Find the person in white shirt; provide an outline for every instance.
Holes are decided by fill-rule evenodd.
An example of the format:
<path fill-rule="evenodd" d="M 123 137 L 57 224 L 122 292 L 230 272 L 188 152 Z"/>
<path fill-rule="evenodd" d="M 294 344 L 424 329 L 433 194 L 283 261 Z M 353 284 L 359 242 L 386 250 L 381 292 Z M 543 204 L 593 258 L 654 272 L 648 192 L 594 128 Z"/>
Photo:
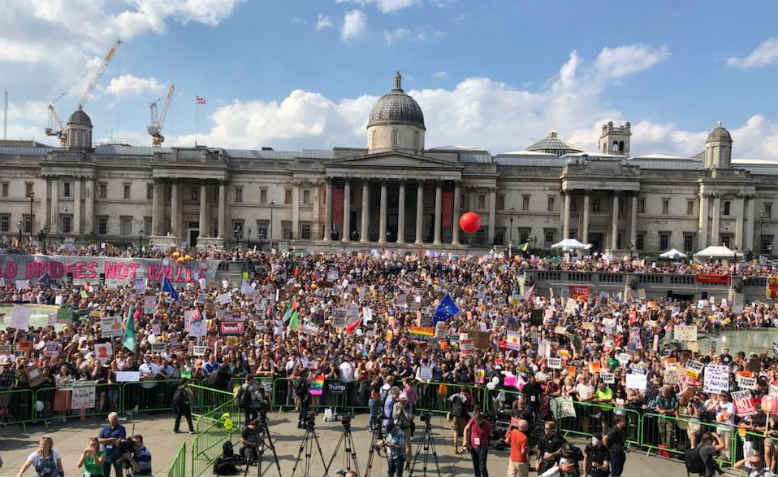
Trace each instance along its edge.
<path fill-rule="evenodd" d="M 721 437 L 721 440 L 725 443 L 725 447 L 722 451 L 722 457 L 729 458 L 730 454 L 730 444 L 733 430 L 735 414 L 736 410 L 734 404 L 729 400 L 729 396 L 727 392 L 721 392 L 716 415 L 716 419 L 719 424 L 716 430 L 717 434 Z"/>

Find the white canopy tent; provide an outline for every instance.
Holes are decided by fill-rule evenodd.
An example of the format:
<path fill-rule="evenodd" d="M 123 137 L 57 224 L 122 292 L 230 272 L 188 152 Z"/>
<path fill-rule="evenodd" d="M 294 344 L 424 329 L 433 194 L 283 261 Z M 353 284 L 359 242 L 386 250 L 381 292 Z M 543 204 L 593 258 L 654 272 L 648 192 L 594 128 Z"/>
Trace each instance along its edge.
<path fill-rule="evenodd" d="M 710 246 L 694 254 L 695 258 L 713 258 L 711 259 L 720 258 L 736 258 L 736 252 L 724 246 Z"/>
<path fill-rule="evenodd" d="M 673 248 L 659 255 L 660 258 L 664 259 L 673 260 L 677 260 L 683 258 L 687 258 L 687 255 Z"/>
<path fill-rule="evenodd" d="M 551 246 L 552 249 L 575 250 L 587 250 L 591 248 L 591 244 L 585 244 L 580 242 L 575 239 L 568 238 L 561 241 Z"/>

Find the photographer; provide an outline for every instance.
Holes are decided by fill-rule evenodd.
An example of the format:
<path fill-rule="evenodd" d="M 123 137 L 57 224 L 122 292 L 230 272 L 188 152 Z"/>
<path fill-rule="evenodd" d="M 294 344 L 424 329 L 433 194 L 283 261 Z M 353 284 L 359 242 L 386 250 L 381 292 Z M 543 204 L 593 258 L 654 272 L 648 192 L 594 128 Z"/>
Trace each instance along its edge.
<path fill-rule="evenodd" d="M 715 460 L 715 458 L 719 451 L 725 447 L 725 445 L 719 435 L 713 432 L 707 432 L 702 436 L 701 443 L 695 451 L 698 455 L 703 467 L 702 472 L 699 472 L 700 477 L 713 477 L 717 471 L 720 471 L 719 467 Z"/>
<path fill-rule="evenodd" d="M 251 420 L 243 430 L 240 442 L 241 446 L 240 451 L 240 455 L 248 465 L 254 465 L 258 457 L 260 449 L 260 436 L 258 426 L 258 422 L 255 420 Z"/>
<path fill-rule="evenodd" d="M 249 375 L 244 383 L 241 384 L 237 389 L 235 393 L 235 398 L 239 408 L 244 412 L 244 422 L 248 423 L 257 418 L 257 412 L 254 403 L 254 398 L 257 391 L 257 386 L 254 376 Z"/>
<path fill-rule="evenodd" d="M 391 421 L 387 425 L 387 435 L 385 440 L 388 469 L 388 477 L 402 477 L 403 473 L 403 466 L 407 456 L 405 444 L 406 437 L 402 429 Z"/>
<path fill-rule="evenodd" d="M 118 415 L 115 411 L 108 415 L 108 424 L 103 427 L 99 434 L 98 439 L 106 455 L 103 464 L 103 473 L 104 477 L 110 477 L 110 473 L 112 464 L 117 477 L 122 477 L 122 471 L 121 465 L 118 461 L 120 456 L 118 446 L 121 440 L 126 439 L 126 430 L 118 421 Z"/>
<path fill-rule="evenodd" d="M 299 405 L 298 426 L 299 430 L 304 428 L 304 418 L 308 410 L 310 402 L 310 396 L 309 392 L 310 388 L 310 383 L 307 377 L 307 371 L 303 371 L 299 378 L 295 382 L 294 391 Z"/>
<path fill-rule="evenodd" d="M 152 476 L 151 461 L 152 457 L 149 451 L 144 445 L 142 435 L 136 434 L 131 438 L 132 446 L 131 453 L 125 454 L 121 460 L 127 462 L 132 467 L 133 475 L 140 476 Z"/>
<path fill-rule="evenodd" d="M 406 447 L 405 451 L 406 455 L 412 455 L 412 434 L 413 420 L 411 412 L 409 408 L 407 395 L 405 393 L 401 393 L 398 400 L 393 407 L 392 417 L 395 425 L 401 429 L 405 436 Z M 409 469 L 410 465 L 410 459 L 406 463 L 406 469 Z"/>

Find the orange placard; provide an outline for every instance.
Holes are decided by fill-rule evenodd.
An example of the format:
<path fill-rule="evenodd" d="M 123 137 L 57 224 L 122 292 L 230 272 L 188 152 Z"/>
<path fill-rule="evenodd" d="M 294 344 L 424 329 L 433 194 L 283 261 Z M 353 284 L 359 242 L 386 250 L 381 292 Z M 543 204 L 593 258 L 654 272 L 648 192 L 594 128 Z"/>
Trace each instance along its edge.
<path fill-rule="evenodd" d="M 576 368 L 573 366 L 567 366 L 566 369 L 568 373 L 569 376 L 575 377 L 576 375 Z"/>
<path fill-rule="evenodd" d="M 594 362 L 589 362 L 588 364 L 589 372 L 594 373 L 599 373 L 601 368 L 599 360 Z"/>

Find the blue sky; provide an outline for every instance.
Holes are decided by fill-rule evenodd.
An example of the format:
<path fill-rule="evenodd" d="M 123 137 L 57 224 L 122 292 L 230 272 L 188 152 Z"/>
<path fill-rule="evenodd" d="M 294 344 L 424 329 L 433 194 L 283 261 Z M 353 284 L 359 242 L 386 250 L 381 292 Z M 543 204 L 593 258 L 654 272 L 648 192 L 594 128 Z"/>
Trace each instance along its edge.
<path fill-rule="evenodd" d="M 702 150 L 706 133 L 719 119 L 733 132 L 736 157 L 776 160 L 777 76 L 776 2 L 752 2 L 733 8 L 731 2 L 576 2 L 496 0 L 313 0 L 302 1 L 214 0 L 134 0 L 126 3 L 106 0 L 11 0 L 8 14 L 0 22 L 0 84 L 11 96 L 9 135 L 53 142 L 41 133 L 47 122 L 45 105 L 63 91 L 69 92 L 55 105 L 63 119 L 73 110 L 83 85 L 114 40 L 125 40 L 85 109 L 92 116 L 97 140 L 117 139 L 147 146 L 148 103 L 163 95 L 171 81 L 177 89 L 165 126 L 166 145 L 191 145 L 197 132 L 198 142 L 214 146 L 255 148 L 263 145 L 287 149 L 363 146 L 365 121 L 375 100 L 389 89 L 395 69 L 404 73 L 404 88 L 416 97 L 426 114 L 428 146 L 451 144 L 478 146 L 495 153 L 521 149 L 553 129 L 572 142 L 593 150 L 598 125 L 607 120 L 633 122 L 633 152 L 690 155 Z M 204 96 L 208 102 L 196 112 L 194 96 Z"/>

